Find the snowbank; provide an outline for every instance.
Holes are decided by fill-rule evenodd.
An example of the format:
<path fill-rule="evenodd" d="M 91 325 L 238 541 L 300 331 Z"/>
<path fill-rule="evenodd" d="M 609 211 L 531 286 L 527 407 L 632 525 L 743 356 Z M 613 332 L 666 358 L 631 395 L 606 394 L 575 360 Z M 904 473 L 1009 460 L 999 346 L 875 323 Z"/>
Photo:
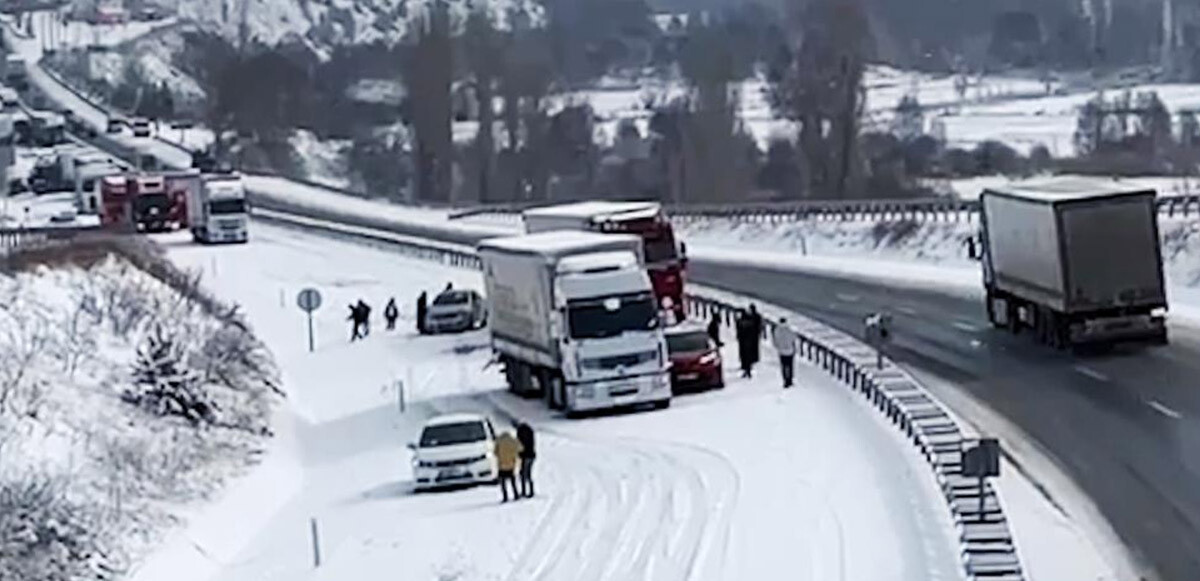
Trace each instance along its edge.
<path fill-rule="evenodd" d="M 64 521 L 61 528 L 36 533 L 42 542 L 27 546 L 12 538 L 0 558 L 0 577 L 27 580 L 76 578 L 82 571 L 123 573 L 140 561 L 197 507 L 212 499 L 231 479 L 252 467 L 263 449 L 270 404 L 271 365 L 252 338 L 230 318 L 219 319 L 207 314 L 209 304 L 180 293 L 121 259 L 109 257 L 89 266 L 41 267 L 0 278 L 0 445 L 3 449 L 0 484 L 8 494 L 16 486 L 46 481 L 56 495 L 78 505 L 76 525 Z M 73 526 L 78 529 L 61 550 L 50 539 Z M 0 519 L 26 516 L 19 512 L 1 511 Z M 7 522 L 0 530 L 20 530 L 20 523 Z M 241 353 L 236 362 L 224 354 Z M 49 521 L 30 524 L 44 528 Z"/>

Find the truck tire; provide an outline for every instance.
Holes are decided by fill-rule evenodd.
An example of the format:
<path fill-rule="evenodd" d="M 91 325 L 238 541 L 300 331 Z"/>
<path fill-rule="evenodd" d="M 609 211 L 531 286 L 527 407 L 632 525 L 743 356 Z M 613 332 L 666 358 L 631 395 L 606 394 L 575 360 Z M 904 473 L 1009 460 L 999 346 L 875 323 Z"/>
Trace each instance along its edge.
<path fill-rule="evenodd" d="M 1022 324 L 1019 314 L 1020 309 L 1018 300 L 1012 297 L 1005 299 L 1006 311 L 1006 319 L 1007 327 L 1014 335 L 1020 333 Z"/>
<path fill-rule="evenodd" d="M 522 362 L 509 359 L 506 368 L 506 374 L 510 376 L 510 391 L 519 396 L 525 398 L 533 397 L 537 395 L 532 386 L 532 371 L 529 366 Z"/>
<path fill-rule="evenodd" d="M 566 401 L 564 383 L 561 377 L 551 370 L 539 370 L 539 379 L 548 409 L 559 411 L 566 408 Z"/>
<path fill-rule="evenodd" d="M 987 317 L 990 324 L 995 328 L 1004 328 L 1006 325 L 1006 321 L 1001 321 L 997 315 L 996 302 L 1004 299 L 996 295 L 992 289 L 988 288 L 985 295 L 985 305 Z"/>

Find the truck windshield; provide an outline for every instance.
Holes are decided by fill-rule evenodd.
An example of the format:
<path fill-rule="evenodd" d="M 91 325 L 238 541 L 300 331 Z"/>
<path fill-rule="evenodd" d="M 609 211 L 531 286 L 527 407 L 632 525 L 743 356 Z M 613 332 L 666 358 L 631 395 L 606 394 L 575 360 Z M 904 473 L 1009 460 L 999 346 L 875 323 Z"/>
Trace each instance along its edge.
<path fill-rule="evenodd" d="M 671 236 L 661 236 L 653 239 L 649 238 L 644 239 L 644 244 L 645 260 L 647 264 L 672 261 L 677 259 L 677 250 Z"/>
<path fill-rule="evenodd" d="M 244 199 L 225 199 L 223 200 L 217 200 L 209 202 L 209 207 L 211 214 L 215 215 L 230 214 L 242 214 L 246 213 L 246 205 Z"/>
<path fill-rule="evenodd" d="M 570 301 L 567 307 L 570 336 L 576 339 L 592 339 L 616 336 L 629 331 L 642 331 L 656 328 L 658 324 L 658 314 L 653 296 L 649 292 L 592 299 Z"/>
<path fill-rule="evenodd" d="M 165 215 L 171 204 L 170 200 L 164 192 L 159 194 L 142 194 L 135 197 L 133 201 L 133 207 L 137 215 L 145 215 L 150 214 L 153 210 L 157 210 L 161 214 Z"/>
<path fill-rule="evenodd" d="M 477 421 L 429 426 L 424 429 L 422 433 L 419 446 L 423 448 L 443 446 L 475 442 L 484 440 L 486 436 L 483 424 Z"/>

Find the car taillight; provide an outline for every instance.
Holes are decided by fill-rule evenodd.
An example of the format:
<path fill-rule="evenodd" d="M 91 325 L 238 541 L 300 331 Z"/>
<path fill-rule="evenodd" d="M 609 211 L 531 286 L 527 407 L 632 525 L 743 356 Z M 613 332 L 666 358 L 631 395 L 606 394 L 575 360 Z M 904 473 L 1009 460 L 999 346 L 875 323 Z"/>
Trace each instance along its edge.
<path fill-rule="evenodd" d="M 700 365 L 710 365 L 715 363 L 719 361 L 720 357 L 718 353 L 714 352 L 709 352 L 701 357 L 698 361 Z"/>

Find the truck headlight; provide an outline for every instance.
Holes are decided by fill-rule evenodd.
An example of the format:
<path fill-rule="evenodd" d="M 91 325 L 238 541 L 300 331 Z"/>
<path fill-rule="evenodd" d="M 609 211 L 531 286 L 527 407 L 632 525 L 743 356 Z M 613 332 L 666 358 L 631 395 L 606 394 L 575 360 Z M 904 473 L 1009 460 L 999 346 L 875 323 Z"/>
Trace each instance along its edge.
<path fill-rule="evenodd" d="M 575 392 L 577 397 L 584 398 L 591 398 L 595 397 L 595 388 L 591 385 L 581 385 L 576 387 Z"/>

